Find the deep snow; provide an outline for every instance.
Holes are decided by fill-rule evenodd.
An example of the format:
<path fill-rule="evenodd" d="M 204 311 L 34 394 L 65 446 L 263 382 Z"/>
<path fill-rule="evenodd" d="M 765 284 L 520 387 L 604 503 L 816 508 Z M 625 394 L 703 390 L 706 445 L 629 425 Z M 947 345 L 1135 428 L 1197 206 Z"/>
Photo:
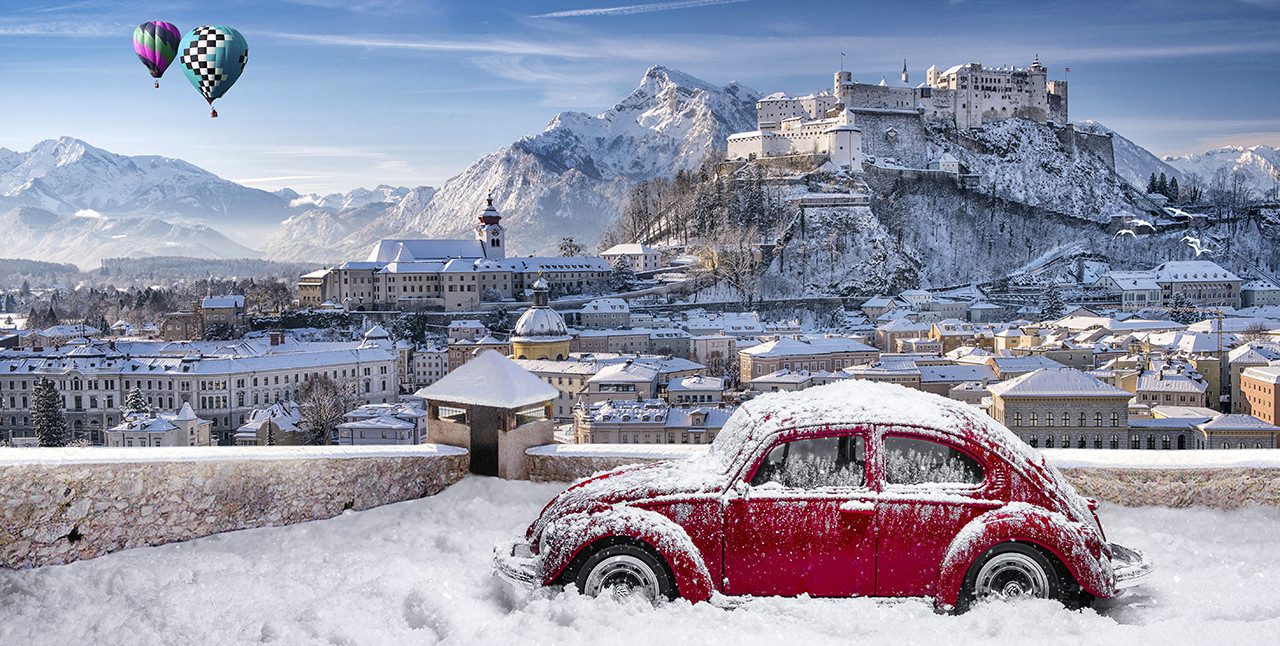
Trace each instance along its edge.
<path fill-rule="evenodd" d="M 497 540 L 518 534 L 562 486 L 471 477 L 433 497 L 288 527 L 239 531 L 180 544 L 132 550 L 76 564 L 0 574 L 0 644 L 195 644 L 199 643 L 358 644 L 442 643 L 461 644 L 595 644 L 914 643 L 1123 644 L 1272 643 L 1280 630 L 1280 597 L 1274 594 L 1280 563 L 1274 556 L 1274 537 L 1280 534 L 1280 509 L 1258 508 L 1227 512 L 1201 509 L 1125 508 L 1105 504 L 1100 512 L 1110 539 L 1147 550 L 1157 568 L 1149 584 L 1127 597 L 1099 604 L 1098 611 L 1070 612 L 1051 602 L 992 603 L 959 617 L 936 616 L 927 601 L 756 599 L 731 610 L 679 601 L 656 608 L 587 599 L 572 593 L 517 593 L 491 576 L 490 549 Z"/>

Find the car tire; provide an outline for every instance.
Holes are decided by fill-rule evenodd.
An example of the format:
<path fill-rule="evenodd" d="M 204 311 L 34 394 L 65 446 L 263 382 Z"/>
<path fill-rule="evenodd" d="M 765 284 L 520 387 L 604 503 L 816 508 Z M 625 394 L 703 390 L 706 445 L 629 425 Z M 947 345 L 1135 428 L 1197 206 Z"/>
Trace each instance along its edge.
<path fill-rule="evenodd" d="M 639 596 L 653 603 L 674 599 L 677 595 L 677 590 L 673 577 L 660 557 L 642 546 L 630 543 L 615 543 L 603 547 L 591 553 L 576 571 L 574 582 L 580 594 L 593 597 L 611 593 L 614 598 L 621 600 L 634 596 Z"/>
<path fill-rule="evenodd" d="M 1074 605 L 1064 592 L 1063 580 L 1056 565 L 1038 549 L 1023 543 L 1010 542 L 994 546 L 973 562 L 966 574 L 956 608 L 957 612 L 965 612 L 974 602 L 999 598 L 1045 598 L 1058 600 L 1068 605 Z M 1068 579 L 1066 588 L 1078 587 Z"/>

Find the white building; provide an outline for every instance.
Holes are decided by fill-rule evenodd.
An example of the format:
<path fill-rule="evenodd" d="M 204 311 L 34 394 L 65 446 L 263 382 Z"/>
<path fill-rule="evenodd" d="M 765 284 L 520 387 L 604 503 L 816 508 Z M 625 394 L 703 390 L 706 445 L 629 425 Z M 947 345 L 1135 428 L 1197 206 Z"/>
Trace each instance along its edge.
<path fill-rule="evenodd" d="M 396 403 L 392 404 L 366 404 L 348 413 L 344 417 L 347 421 L 336 426 L 338 433 L 334 443 L 341 445 L 374 445 L 419 444 L 426 442 L 427 434 L 427 414 L 424 408 L 408 403 Z"/>
<path fill-rule="evenodd" d="M 724 379 L 715 377 L 708 377 L 699 375 L 672 379 L 667 385 L 667 401 L 672 404 L 680 406 L 704 404 L 717 404 L 723 400 L 724 386 Z"/>
<path fill-rule="evenodd" d="M 251 410 L 297 397 L 304 383 L 314 375 L 325 374 L 338 383 L 348 385 L 366 402 L 394 402 L 398 393 L 397 352 L 370 344 L 345 342 L 299 342 L 278 333 L 268 337 L 228 341 L 165 342 L 157 341 L 131 341 L 97 342 L 42 352 L 0 351 L 0 436 L 7 438 L 35 436 L 30 410 L 36 384 L 41 377 L 52 380 L 63 398 L 68 429 L 73 439 L 85 439 L 94 444 L 105 443 L 104 431 L 123 421 L 125 396 L 136 388 L 152 408 L 174 410 L 188 402 L 198 417 L 210 420 L 217 443 L 230 444 L 233 432 L 248 420 Z"/>
<path fill-rule="evenodd" d="M 615 245 L 607 250 L 600 253 L 601 257 L 611 265 L 616 267 L 621 260 L 626 259 L 634 271 L 646 271 L 660 269 L 662 265 L 661 253 L 649 246 L 637 243 L 624 243 Z"/>
<path fill-rule="evenodd" d="M 1280 288 L 1268 280 L 1261 279 L 1245 282 L 1241 288 L 1241 303 L 1243 307 L 1255 307 L 1280 306 Z"/>
<path fill-rule="evenodd" d="M 127 414 L 122 422 L 106 430 L 106 445 L 114 447 L 209 446 L 211 442 L 211 420 L 198 418 L 190 404 L 184 403 L 179 412 L 174 414 L 136 413 Z"/>
<path fill-rule="evenodd" d="M 786 118 L 776 123 L 762 120 L 758 130 L 734 134 L 728 137 L 727 160 L 750 160 L 797 155 L 820 155 L 828 157 L 834 166 L 846 168 L 853 172 L 861 172 L 863 158 L 861 129 L 855 125 L 854 117 L 848 110 L 842 109 L 832 114 L 835 109 Z"/>
<path fill-rule="evenodd" d="M 590 329 L 627 328 L 630 324 L 630 309 L 628 303 L 622 298 L 599 298 L 592 300 L 586 304 L 575 314 L 577 325 Z"/>

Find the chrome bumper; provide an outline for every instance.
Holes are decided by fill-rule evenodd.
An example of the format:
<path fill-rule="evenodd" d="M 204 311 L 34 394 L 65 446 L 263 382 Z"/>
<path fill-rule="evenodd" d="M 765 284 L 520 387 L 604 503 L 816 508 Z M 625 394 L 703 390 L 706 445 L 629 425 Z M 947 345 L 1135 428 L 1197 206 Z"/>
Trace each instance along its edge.
<path fill-rule="evenodd" d="M 519 586 L 531 588 L 541 583 L 541 557 L 532 554 L 529 544 L 524 539 L 511 539 L 500 543 L 494 547 L 494 566 L 497 573 L 504 579 Z"/>
<path fill-rule="evenodd" d="M 1114 543 L 1109 544 L 1112 554 L 1111 560 L 1113 568 L 1116 590 L 1122 590 L 1140 585 L 1146 581 L 1152 571 L 1152 565 L 1142 552 Z"/>

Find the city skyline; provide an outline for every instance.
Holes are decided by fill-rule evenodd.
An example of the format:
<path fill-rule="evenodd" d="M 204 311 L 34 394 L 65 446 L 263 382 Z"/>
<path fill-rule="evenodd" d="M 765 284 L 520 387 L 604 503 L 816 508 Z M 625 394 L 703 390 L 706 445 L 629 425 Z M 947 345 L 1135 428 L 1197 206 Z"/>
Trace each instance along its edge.
<path fill-rule="evenodd" d="M 0 146 L 23 151 L 41 140 L 67 135 L 118 153 L 175 156 L 251 187 L 329 192 L 382 183 L 437 186 L 481 156 L 541 129 L 560 111 L 602 112 L 631 91 L 649 65 L 667 65 L 721 86 L 735 79 L 762 93 L 826 89 L 843 53 L 857 81 L 895 80 L 905 57 L 915 85 L 928 67 L 978 61 L 988 65 L 1026 65 L 1038 54 L 1053 76 L 1071 81 L 1072 119 L 1096 119 L 1158 154 L 1194 153 L 1226 145 L 1280 145 L 1280 119 L 1268 116 L 1280 92 L 1271 84 L 1246 82 L 1280 62 L 1280 5 L 1266 0 L 1208 5 L 1177 1 L 1032 5 L 977 1 L 913 3 L 914 7 L 818 2 L 797 6 L 764 0 L 726 1 L 485 3 L 338 2 L 307 0 L 262 6 L 246 2 L 224 2 L 215 11 L 193 3 L 160 4 L 88 2 L 23 3 L 0 10 L 0 39 L 8 54 L 0 64 L 0 113 L 7 115 Z M 134 25 L 145 20 L 171 20 L 184 31 L 200 24 L 229 24 L 244 33 L 252 53 L 243 77 L 218 105 L 222 116 L 211 122 L 204 103 L 175 66 L 155 89 L 127 43 Z"/>

